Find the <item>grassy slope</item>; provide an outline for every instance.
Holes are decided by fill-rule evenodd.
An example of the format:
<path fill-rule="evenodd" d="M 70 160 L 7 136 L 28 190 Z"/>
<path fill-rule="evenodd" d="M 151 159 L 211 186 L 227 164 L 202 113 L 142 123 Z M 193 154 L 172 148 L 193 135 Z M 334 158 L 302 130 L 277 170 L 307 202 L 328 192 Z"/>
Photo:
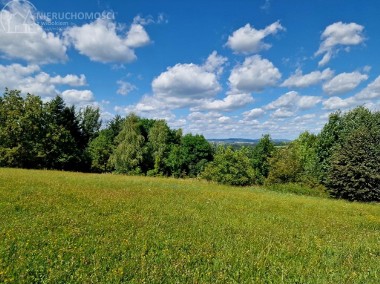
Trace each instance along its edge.
<path fill-rule="evenodd" d="M 56 172 L 0 169 L 0 282 L 31 283 L 35 281 L 58 283 L 114 283 L 131 281 L 136 283 L 189 282 L 206 282 L 309 283 L 380 283 L 380 206 L 375 204 L 358 204 L 320 198 L 289 195 L 257 189 L 243 189 L 213 185 L 197 181 Z"/>

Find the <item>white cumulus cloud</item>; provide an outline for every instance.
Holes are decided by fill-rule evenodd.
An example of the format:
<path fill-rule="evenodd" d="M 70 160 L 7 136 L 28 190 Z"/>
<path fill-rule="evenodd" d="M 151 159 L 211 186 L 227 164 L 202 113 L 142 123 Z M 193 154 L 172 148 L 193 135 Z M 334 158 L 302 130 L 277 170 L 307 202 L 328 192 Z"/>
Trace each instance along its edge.
<path fill-rule="evenodd" d="M 94 96 L 91 90 L 81 90 L 69 89 L 71 90 L 67 90 L 63 91 L 61 95 L 67 104 L 72 105 L 79 105 L 91 103 L 94 101 Z"/>
<path fill-rule="evenodd" d="M 322 97 L 316 96 L 300 96 L 296 104 L 297 106 L 298 107 L 303 110 L 313 108 L 314 106 L 322 101 Z"/>
<path fill-rule="evenodd" d="M 121 80 L 120 80 L 116 82 L 119 86 L 119 88 L 117 90 L 117 94 L 123 95 L 127 95 L 131 92 L 137 89 L 138 88 L 134 85 L 128 82 Z"/>
<path fill-rule="evenodd" d="M 22 59 L 29 63 L 40 64 L 44 64 L 62 62 L 66 61 L 67 57 L 66 53 L 67 49 L 62 39 L 57 35 L 51 32 L 46 32 L 35 20 L 33 16 L 34 8 L 28 1 L 10 1 L 0 13 L 1 24 L 0 25 L 0 52 L 5 58 L 12 59 Z"/>
<path fill-rule="evenodd" d="M 216 51 L 213 51 L 209 56 L 206 61 L 203 67 L 205 71 L 215 73 L 218 75 L 220 75 L 223 71 L 223 67 L 228 60 L 227 58 L 222 56 L 218 55 Z"/>
<path fill-rule="evenodd" d="M 236 127 L 236 123 L 233 118 L 222 114 L 216 111 L 204 112 L 195 111 L 190 113 L 187 117 L 187 119 L 190 123 L 184 128 L 185 132 L 201 133 L 209 137 L 214 137 L 219 135 L 217 134 L 227 133 L 231 133 Z"/>
<path fill-rule="evenodd" d="M 63 76 L 58 75 L 56 76 L 52 76 L 42 71 L 38 65 L 29 65 L 25 66 L 18 64 L 12 64 L 10 65 L 0 65 L 0 82 L 0 88 L 18 89 L 25 93 L 29 93 L 43 97 L 53 97 L 61 93 L 57 88 L 62 85 L 63 86 L 78 87 L 86 85 L 86 77 L 82 74 L 78 76 L 76 75 L 70 74 Z"/>
<path fill-rule="evenodd" d="M 359 100 L 366 100 L 379 99 L 380 97 L 380 76 L 379 76 L 365 88 L 357 94 L 354 96 Z"/>
<path fill-rule="evenodd" d="M 129 47 L 132 48 L 136 48 L 144 46 L 150 43 L 150 39 L 149 36 L 142 25 L 138 24 L 132 24 L 129 31 L 128 30 L 127 36 L 125 40 L 125 44 Z"/>
<path fill-rule="evenodd" d="M 350 23 L 336 22 L 326 27 L 324 31 L 321 36 L 322 41 L 318 50 L 315 54 L 315 56 L 323 55 L 322 59 L 319 62 L 319 66 L 322 66 L 328 63 L 334 54 L 339 51 L 339 47 L 347 47 L 361 44 L 365 39 L 363 34 L 364 26 L 354 23 Z"/>
<path fill-rule="evenodd" d="M 331 95 L 343 93 L 348 92 L 356 88 L 361 82 L 367 80 L 369 75 L 364 74 L 359 73 L 361 72 L 352 72 L 350 73 L 343 73 L 339 74 L 323 85 L 323 89 L 327 94 Z"/>
<path fill-rule="evenodd" d="M 214 50 L 202 65 L 191 63 L 179 63 L 173 66 L 169 67 L 152 81 L 152 95 L 146 94 L 142 98 L 138 103 L 124 108 L 120 107 L 117 109 L 126 112 L 132 111 L 150 117 L 153 115 L 156 117 L 162 117 L 169 114 L 172 109 L 188 107 L 195 108 L 203 105 L 207 108 L 214 108 L 213 98 L 223 89 L 218 80 L 220 74 L 227 59 L 219 55 Z M 228 100 L 222 103 L 225 108 L 232 108 L 233 104 Z M 129 84 L 123 84 L 119 81 L 120 87 L 130 88 Z M 119 92 L 124 91 L 119 88 Z"/>
<path fill-rule="evenodd" d="M 254 100 L 250 94 L 244 93 L 240 93 L 242 94 L 231 94 L 227 95 L 224 99 L 220 100 L 206 100 L 202 102 L 199 102 L 199 105 L 191 109 L 194 110 L 208 110 L 225 111 L 229 111 L 237 109 L 250 103 L 254 101 Z"/>
<path fill-rule="evenodd" d="M 217 73 L 213 73 L 219 68 L 214 68 L 214 65 L 211 69 L 209 64 L 201 65 L 191 63 L 189 64 L 177 64 L 172 67 L 168 67 L 166 71 L 162 73 L 152 81 L 152 86 L 153 92 L 156 97 L 170 104 L 178 105 L 178 107 L 190 105 L 194 104 L 198 100 L 212 97 L 222 90 L 218 80 Z"/>
<path fill-rule="evenodd" d="M 255 108 L 248 111 L 244 112 L 243 111 L 243 115 L 245 119 L 255 119 L 260 117 L 264 115 L 265 113 L 265 111 L 261 108 Z"/>
<path fill-rule="evenodd" d="M 265 106 L 264 109 L 269 110 L 282 109 L 276 113 L 284 113 L 285 109 L 289 111 L 287 113 L 293 112 L 299 110 L 304 110 L 312 108 L 316 105 L 322 101 L 322 97 L 316 96 L 300 96 L 296 91 L 291 91 L 281 96 L 274 101 Z"/>
<path fill-rule="evenodd" d="M 323 102 L 324 109 L 330 110 L 343 109 L 348 108 L 354 105 L 355 105 L 356 102 L 354 98 L 352 97 L 345 99 L 338 97 L 335 96 L 328 99 Z"/>
<path fill-rule="evenodd" d="M 329 79 L 333 76 L 334 72 L 330 69 L 328 68 L 322 71 L 314 71 L 310 73 L 306 74 L 303 74 L 301 70 L 298 69 L 298 70 L 281 84 L 281 86 L 288 87 L 305 88 L 310 86 L 315 85 L 321 82 Z"/>
<path fill-rule="evenodd" d="M 96 21 L 80 26 L 71 27 L 66 30 L 64 34 L 67 42 L 71 43 L 80 53 L 89 57 L 93 61 L 105 63 L 115 62 L 127 63 L 136 59 L 134 49 L 150 43 L 150 39 L 143 26 L 139 24 L 132 24 L 128 32 L 121 33 L 120 30 L 113 21 L 99 18 Z"/>
<path fill-rule="evenodd" d="M 276 118 L 286 118 L 293 117 L 295 114 L 295 112 L 287 109 L 285 108 L 280 108 L 278 109 L 271 114 L 271 117 Z"/>
<path fill-rule="evenodd" d="M 249 23 L 235 31 L 230 35 L 226 44 L 227 46 L 237 53 L 242 53 L 246 54 L 251 53 L 256 53 L 262 50 L 268 49 L 272 46 L 270 44 L 263 42 L 264 38 L 270 35 L 276 34 L 278 32 L 286 29 L 277 21 L 268 26 L 261 30 L 257 30 L 249 24 Z"/>
<path fill-rule="evenodd" d="M 262 57 L 258 55 L 253 55 L 255 56 L 248 57 L 244 60 L 243 64 L 239 64 L 234 67 L 229 77 L 230 88 L 232 92 L 244 92 L 248 93 L 261 91 L 267 87 L 275 86 L 281 78 L 281 74 L 279 70 L 269 60 L 261 58 Z"/>
<path fill-rule="evenodd" d="M 324 109 L 330 110 L 343 109 L 347 109 L 359 105 L 363 105 L 370 108 L 375 108 L 380 106 L 380 75 L 375 80 L 362 90 L 353 96 L 343 99 L 339 97 L 335 96 L 328 99 L 323 102 Z"/>

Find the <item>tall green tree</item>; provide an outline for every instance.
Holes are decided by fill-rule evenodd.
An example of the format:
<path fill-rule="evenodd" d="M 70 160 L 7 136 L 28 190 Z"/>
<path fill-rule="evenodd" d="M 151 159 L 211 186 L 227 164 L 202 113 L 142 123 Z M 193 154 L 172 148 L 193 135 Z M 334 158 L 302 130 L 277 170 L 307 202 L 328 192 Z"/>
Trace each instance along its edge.
<path fill-rule="evenodd" d="M 351 200 L 370 201 L 378 201 L 378 194 L 379 190 L 377 186 L 379 182 L 378 174 L 380 165 L 379 159 L 379 154 L 380 116 L 379 112 L 373 112 L 363 107 L 358 107 L 342 115 L 341 113 L 335 114 L 339 118 L 332 122 L 331 118 L 320 134 L 325 134 L 335 125 L 335 139 L 333 142 L 331 136 L 327 135 L 320 135 L 319 139 L 323 138 L 330 139 L 331 143 L 319 140 L 318 157 L 324 167 L 321 170 L 322 181 L 334 196 Z M 335 121 L 339 121 L 338 125 Z"/>
<path fill-rule="evenodd" d="M 111 130 L 109 131 L 113 141 L 115 139 L 122 129 L 123 125 L 125 121 L 125 118 L 123 118 L 119 115 L 116 115 L 112 120 L 108 122 L 107 129 Z"/>
<path fill-rule="evenodd" d="M 118 135 L 115 140 L 117 145 L 113 153 L 110 158 L 111 165 L 113 165 L 117 172 L 124 173 L 139 174 L 142 172 L 141 168 L 143 160 L 144 146 L 145 141 L 144 137 L 141 133 L 139 118 L 134 114 L 130 114 L 125 120 L 122 129 Z"/>
<path fill-rule="evenodd" d="M 102 122 L 100 118 L 100 112 L 99 108 L 96 108 L 91 106 L 87 106 L 79 112 L 79 125 L 82 133 L 82 137 L 84 145 L 87 146 L 89 142 L 90 141 L 96 137 L 98 133 L 101 126 Z"/>
<path fill-rule="evenodd" d="M 39 97 L 28 94 L 25 99 L 20 95 L 20 91 L 6 89 L 3 97 L 0 101 L 0 165 L 4 166 L 29 168 L 34 167 L 39 168 L 43 166 L 44 152 L 43 144 L 41 143 L 44 131 L 43 110 L 43 103 Z"/>
<path fill-rule="evenodd" d="M 305 182 L 311 185 L 318 183 L 318 168 L 317 151 L 318 139 L 317 135 L 304 131 L 306 132 L 301 133 L 297 139 L 293 142 L 296 149 L 300 164 L 301 164 L 302 170 L 300 178 L 302 182 Z"/>
<path fill-rule="evenodd" d="M 186 176 L 185 167 L 185 162 L 183 153 L 180 145 L 178 144 L 170 144 L 168 157 L 166 160 L 166 167 L 168 168 L 169 174 L 170 175 L 177 178 Z"/>
<path fill-rule="evenodd" d="M 25 99 L 24 110 L 24 116 L 23 121 L 24 133 L 22 137 L 23 143 L 24 156 L 23 163 L 22 167 L 27 168 L 40 168 L 44 167 L 44 163 L 46 156 L 43 141 L 45 134 L 46 129 L 45 124 L 45 117 L 43 107 L 43 103 L 40 97 L 28 94 Z"/>
<path fill-rule="evenodd" d="M 344 114 L 339 111 L 330 115 L 329 119 L 318 136 L 317 150 L 317 156 L 319 167 L 319 179 L 323 184 L 327 184 L 327 177 L 331 167 L 331 158 L 336 149 L 342 145 L 355 129 L 356 130 L 362 126 L 366 126 L 372 122 L 372 113 L 364 107 L 360 106 Z"/>
<path fill-rule="evenodd" d="M 268 177 L 270 165 L 269 166 L 269 161 L 272 156 L 275 149 L 274 143 L 272 141 L 270 137 L 271 136 L 267 134 L 262 137 L 259 142 L 254 148 L 252 154 L 252 159 L 253 167 L 255 168 L 256 178 L 256 183 L 261 184 L 263 184 L 265 179 Z"/>
<path fill-rule="evenodd" d="M 328 173 L 327 186 L 333 196 L 354 201 L 380 201 L 380 127 L 362 126 L 357 129 L 353 130 L 346 138 L 344 142 L 335 150 L 331 158 L 331 166 Z"/>
<path fill-rule="evenodd" d="M 89 155 L 91 163 L 91 170 L 95 172 L 109 172 L 113 170 L 112 165 L 109 160 L 115 148 L 114 143 L 114 138 L 112 134 L 112 130 L 108 128 L 100 131 L 97 137 L 91 140 L 88 147 L 87 151 Z"/>
<path fill-rule="evenodd" d="M 108 124 L 105 129 L 100 130 L 97 136 L 90 141 L 87 151 L 91 161 L 91 170 L 97 172 L 109 172 L 114 170 L 114 167 L 111 162 L 110 158 L 113 152 L 117 145 L 116 138 L 121 131 L 125 120 L 118 115 L 116 115 Z"/>
<path fill-rule="evenodd" d="M 165 161 L 168 155 L 169 148 L 170 130 L 165 120 L 156 120 L 149 131 L 148 138 L 154 163 L 154 167 L 153 172 L 155 175 L 160 174 L 162 175 L 166 173 L 165 166 Z"/>
<path fill-rule="evenodd" d="M 213 149 L 209 142 L 205 139 L 203 135 L 197 135 L 187 134 L 181 138 L 180 153 L 181 151 L 182 172 L 185 172 L 188 176 L 192 177 L 196 177 L 203 171 L 206 164 L 213 159 Z"/>
<path fill-rule="evenodd" d="M 46 134 L 43 140 L 46 157 L 46 168 L 69 170 L 83 170 L 83 147 L 81 147 L 82 138 L 78 119 L 74 107 L 67 107 L 63 99 L 59 95 L 45 105 L 45 110 Z"/>
<path fill-rule="evenodd" d="M 21 122 L 23 115 L 23 109 L 24 101 L 20 94 L 20 91 L 6 89 L 2 99 L 0 102 L 0 122 L 1 120 L 0 128 L 0 165 L 12 167 L 22 167 L 21 161 L 22 155 L 22 136 L 24 131 L 23 126 L 20 122 Z"/>
<path fill-rule="evenodd" d="M 181 147 L 182 135 L 182 129 L 177 129 L 179 130 L 170 130 L 170 133 L 168 149 L 168 156 L 165 161 L 167 172 L 168 170 L 168 175 L 170 175 L 179 178 L 177 177 L 182 177 L 186 176 L 186 173 L 184 168 L 185 162 L 185 158 Z"/>

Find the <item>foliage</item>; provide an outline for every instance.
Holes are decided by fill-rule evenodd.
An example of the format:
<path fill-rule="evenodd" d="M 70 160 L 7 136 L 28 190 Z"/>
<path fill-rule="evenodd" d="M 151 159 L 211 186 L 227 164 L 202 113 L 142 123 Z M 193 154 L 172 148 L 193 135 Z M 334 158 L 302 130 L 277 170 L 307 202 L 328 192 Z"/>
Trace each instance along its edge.
<path fill-rule="evenodd" d="M 187 134 L 181 137 L 183 131 L 179 130 L 180 131 L 171 131 L 170 136 L 171 141 L 168 151 L 168 155 L 165 161 L 166 168 L 170 174 L 175 177 L 183 177 L 187 176 L 192 177 L 198 177 L 204 169 L 206 164 L 213 159 L 213 149 L 209 142 L 205 139 L 203 135 L 199 135 Z"/>
<path fill-rule="evenodd" d="M 89 167 L 86 154 L 86 148 L 88 144 L 88 139 L 96 133 L 100 124 L 99 117 L 99 110 L 87 108 L 83 111 L 84 115 L 80 119 L 74 107 L 67 107 L 62 98 L 58 96 L 47 103 L 43 103 L 40 97 L 27 94 L 25 97 L 21 96 L 20 91 L 6 89 L 3 96 L 0 100 L 0 166 L 30 168 L 42 168 L 87 171 Z M 88 129 L 91 124 L 93 125 L 92 130 Z"/>
<path fill-rule="evenodd" d="M 73 170 L 80 170 L 83 166 L 82 162 L 84 157 L 83 155 L 85 147 L 81 134 L 79 123 L 74 107 L 67 107 L 63 99 L 59 95 L 56 98 L 46 104 L 46 109 L 45 113 L 46 119 L 46 135 L 43 140 L 46 153 L 46 168 L 52 169 Z"/>
<path fill-rule="evenodd" d="M 298 153 L 296 146 L 293 142 L 287 146 L 277 149 L 274 154 L 270 161 L 270 172 L 266 181 L 267 184 L 284 183 L 292 183 L 300 181 L 301 177 L 302 169 L 302 165 Z"/>
<path fill-rule="evenodd" d="M 111 129 L 102 129 L 96 138 L 90 141 L 89 145 L 87 150 L 91 160 L 91 170 L 95 172 L 110 172 L 113 168 L 109 161 L 110 157 L 114 150 L 114 138 Z"/>
<path fill-rule="evenodd" d="M 141 118 L 133 114 L 124 119 L 117 115 L 104 129 L 100 130 L 101 124 L 99 109 L 87 106 L 77 111 L 73 106 L 67 106 L 62 98 L 58 96 L 44 104 L 40 97 L 30 95 L 22 96 L 18 90 L 6 91 L 0 99 L 0 167 L 42 168 L 81 171 L 106 172 L 115 171 L 119 173 L 197 177 L 204 168 L 205 164 L 213 159 L 213 148 L 202 135 L 182 134 L 182 130 L 170 129 L 165 120 L 158 120 Z"/>
<path fill-rule="evenodd" d="M 296 149 L 302 169 L 300 181 L 313 185 L 318 183 L 318 177 L 317 170 L 318 166 L 317 159 L 317 149 L 318 137 L 314 134 L 304 131 L 306 132 L 301 133 L 297 139 L 292 143 Z"/>
<path fill-rule="evenodd" d="M 270 168 L 269 163 L 269 161 L 272 156 L 275 149 L 274 143 L 272 141 L 269 135 L 264 135 L 260 140 L 258 144 L 254 147 L 252 155 L 252 160 L 256 175 L 255 179 L 257 184 L 263 184 L 265 179 L 268 177 Z"/>
<path fill-rule="evenodd" d="M 318 136 L 318 142 L 316 152 L 317 150 L 318 167 L 319 179 L 322 183 L 326 184 L 326 179 L 330 166 L 330 159 L 334 150 L 335 145 L 337 144 L 340 139 L 340 134 L 342 130 L 342 121 L 341 112 L 340 111 L 330 114 L 328 123 L 325 124 L 322 130 Z"/>
<path fill-rule="evenodd" d="M 156 120 L 152 126 L 149 130 L 148 136 L 150 148 L 152 152 L 151 154 L 154 162 L 154 167 L 153 172 L 155 175 L 166 172 L 165 167 L 165 161 L 168 155 L 169 145 L 169 141 L 170 129 L 165 121 L 166 120 Z"/>
<path fill-rule="evenodd" d="M 99 108 L 95 108 L 91 106 L 87 106 L 79 112 L 79 125 L 82 131 L 83 141 L 84 139 L 84 145 L 86 145 L 97 136 L 98 133 L 101 126 L 102 122 L 100 119 L 100 112 Z"/>
<path fill-rule="evenodd" d="M 367 108 L 360 106 L 346 113 L 342 113 L 339 111 L 330 115 L 328 123 L 323 128 L 318 138 L 317 155 L 318 159 L 321 183 L 327 184 L 327 177 L 331 167 L 331 162 L 330 160 L 333 154 L 342 144 L 346 142 L 353 131 L 361 127 L 366 127 L 372 123 L 373 117 L 377 115 L 372 113 Z"/>
<path fill-rule="evenodd" d="M 21 97 L 20 92 L 14 90 L 12 91 L 6 90 L 3 97 L 0 101 L 0 166 L 32 168 L 34 166 L 38 168 L 43 167 L 43 160 L 45 156 L 43 139 L 45 135 L 44 130 L 43 104 L 40 98 L 32 95 L 28 94 L 25 99 Z"/>
<path fill-rule="evenodd" d="M 304 132 L 295 140 L 286 146 L 280 148 L 275 152 L 274 156 L 270 161 L 270 172 L 267 181 L 268 184 L 301 182 L 309 185 L 310 186 L 314 186 L 318 184 L 316 171 L 317 165 L 317 156 L 316 149 L 318 140 L 317 136 L 308 132 Z"/>
<path fill-rule="evenodd" d="M 353 201 L 380 201 L 380 128 L 369 127 L 361 127 L 351 132 L 351 133 L 342 144 L 332 155 L 327 185 L 334 197 L 347 199 Z"/>
<path fill-rule="evenodd" d="M 248 156 L 247 148 L 244 147 L 238 150 L 235 150 L 231 147 L 227 147 L 219 146 L 216 151 L 215 156 L 213 161 L 207 165 L 202 175 L 206 180 L 213 181 L 223 184 L 244 186 L 248 185 L 252 185 L 254 183 L 255 171 L 252 165 L 251 161 Z"/>
<path fill-rule="evenodd" d="M 91 161 L 91 170 L 95 172 L 109 172 L 114 170 L 110 158 L 113 152 L 117 145 L 116 138 L 121 131 L 125 119 L 123 119 L 117 114 L 110 122 L 109 120 L 107 127 L 96 134 L 96 138 L 92 139 L 89 144 L 87 151 Z"/>
<path fill-rule="evenodd" d="M 164 120 L 141 118 L 131 113 L 126 119 L 117 116 L 101 130 L 100 110 L 89 106 L 78 110 L 73 106 L 67 106 L 62 98 L 58 96 L 47 102 L 43 102 L 40 97 L 29 94 L 21 95 L 20 91 L 6 89 L 0 100 L 0 167 L 10 167 L 67 170 L 74 171 L 113 172 L 154 176 L 197 177 L 202 176 L 208 180 L 234 185 L 301 183 L 305 187 L 316 188 L 321 184 L 327 187 L 333 196 L 350 200 L 371 201 L 379 201 L 378 174 L 379 165 L 378 138 L 380 131 L 380 112 L 372 112 L 364 107 L 358 107 L 346 113 L 338 112 L 331 114 L 328 122 L 317 136 L 307 132 L 301 133 L 297 139 L 286 145 L 275 148 L 269 135 L 264 135 L 255 147 L 240 147 L 236 149 L 219 147 L 215 150 L 202 135 L 183 134 L 181 129 L 171 129 Z"/>
<path fill-rule="evenodd" d="M 172 176 L 177 177 L 184 177 L 186 176 L 186 172 L 184 171 L 184 167 L 185 163 L 183 153 L 180 145 L 178 144 L 171 144 L 170 147 L 169 153 L 165 163 L 170 172 Z"/>
<path fill-rule="evenodd" d="M 138 174 L 141 173 L 141 165 L 143 161 L 143 154 L 144 148 L 143 148 L 145 141 L 144 136 L 142 136 L 140 128 L 139 119 L 135 114 L 130 114 L 125 120 L 123 124 L 122 128 L 120 132 L 115 139 L 117 146 L 110 157 L 110 161 L 114 167 L 117 172 L 122 173 Z"/>
<path fill-rule="evenodd" d="M 379 112 L 373 112 L 363 107 L 358 107 L 348 112 L 343 114 L 339 112 L 331 115 L 329 121 L 322 130 L 318 140 L 317 155 L 320 165 L 320 181 L 325 184 L 334 196 L 351 200 L 370 201 L 378 201 L 378 171 L 379 167 L 378 140 L 380 125 L 380 117 Z"/>
<path fill-rule="evenodd" d="M 209 142 L 205 139 L 203 135 L 197 135 L 187 134 L 182 137 L 180 146 L 181 152 L 180 150 L 181 159 L 180 157 L 181 165 L 181 171 L 186 173 L 190 177 L 197 177 L 203 170 L 206 164 L 213 159 L 213 151 L 212 147 Z"/>

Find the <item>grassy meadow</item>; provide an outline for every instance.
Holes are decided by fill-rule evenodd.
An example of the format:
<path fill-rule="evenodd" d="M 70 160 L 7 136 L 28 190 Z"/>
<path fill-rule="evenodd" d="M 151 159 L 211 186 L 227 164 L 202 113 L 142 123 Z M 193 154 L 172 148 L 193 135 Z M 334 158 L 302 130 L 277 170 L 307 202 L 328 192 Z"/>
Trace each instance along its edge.
<path fill-rule="evenodd" d="M 0 169 L 0 283 L 213 283 L 380 283 L 380 204 L 362 204 L 324 198 L 291 194 L 266 190 L 262 188 L 237 188 L 206 183 L 202 181 L 139 177 L 12 169 Z"/>

